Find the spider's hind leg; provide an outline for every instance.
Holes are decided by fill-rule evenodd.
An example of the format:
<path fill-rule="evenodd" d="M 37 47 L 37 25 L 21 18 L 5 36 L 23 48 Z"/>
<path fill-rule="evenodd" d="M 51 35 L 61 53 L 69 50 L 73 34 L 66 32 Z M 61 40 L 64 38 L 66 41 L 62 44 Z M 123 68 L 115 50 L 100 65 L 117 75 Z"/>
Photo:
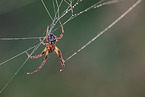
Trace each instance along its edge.
<path fill-rule="evenodd" d="M 59 57 L 61 62 L 62 68 L 62 69 L 59 70 L 62 71 L 63 71 L 65 66 L 64 62 L 65 62 L 62 57 L 61 51 L 55 46 L 55 51 Z"/>
<path fill-rule="evenodd" d="M 47 58 L 48 58 L 48 56 L 49 48 L 46 53 L 45 59 L 44 60 L 40 66 L 34 71 L 29 73 L 29 72 L 26 74 L 32 74 L 40 70 L 45 63 Z"/>

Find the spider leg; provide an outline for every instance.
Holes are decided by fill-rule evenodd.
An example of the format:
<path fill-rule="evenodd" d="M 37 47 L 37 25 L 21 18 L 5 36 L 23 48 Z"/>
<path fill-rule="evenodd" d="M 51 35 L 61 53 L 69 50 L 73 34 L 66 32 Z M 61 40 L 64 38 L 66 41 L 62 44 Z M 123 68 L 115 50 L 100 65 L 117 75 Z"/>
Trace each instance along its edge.
<path fill-rule="evenodd" d="M 40 57 L 45 53 L 48 48 L 49 47 L 45 47 L 45 48 L 41 54 L 37 56 L 33 56 L 29 55 L 26 51 L 26 53 L 30 58 L 36 58 Z"/>
<path fill-rule="evenodd" d="M 48 45 L 48 43 L 44 43 L 41 39 L 42 38 L 39 38 L 41 43 L 44 45 Z"/>
<path fill-rule="evenodd" d="M 62 71 L 63 71 L 65 66 L 64 61 L 62 57 L 61 51 L 55 46 L 55 51 L 59 57 L 61 62 L 62 67 L 63 68 L 59 70 Z"/>
<path fill-rule="evenodd" d="M 29 73 L 29 72 L 26 74 L 32 74 L 40 70 L 45 63 L 47 58 L 48 58 L 48 56 L 49 48 L 46 53 L 45 59 L 44 60 L 40 66 L 34 71 Z"/>
<path fill-rule="evenodd" d="M 56 38 L 57 41 L 61 39 L 64 33 L 63 25 L 62 27 L 61 25 L 62 29 L 62 32 L 59 38 Z"/>
<path fill-rule="evenodd" d="M 48 36 L 49 26 L 47 26 L 47 30 L 46 37 L 46 41 L 49 42 L 48 40 Z"/>

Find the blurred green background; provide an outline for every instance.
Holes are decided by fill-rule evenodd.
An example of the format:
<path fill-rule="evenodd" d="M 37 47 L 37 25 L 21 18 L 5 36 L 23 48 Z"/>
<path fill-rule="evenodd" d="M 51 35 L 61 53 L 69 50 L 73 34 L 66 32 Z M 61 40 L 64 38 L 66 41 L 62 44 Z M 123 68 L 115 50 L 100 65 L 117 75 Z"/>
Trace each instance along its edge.
<path fill-rule="evenodd" d="M 83 50 L 66 62 L 66 66 L 64 72 L 59 72 L 61 65 L 59 59 L 55 53 L 49 55 L 49 57 L 46 63 L 40 71 L 32 75 L 25 74 L 34 70 L 40 65 L 44 58 L 44 56 L 40 58 L 36 59 L 29 59 L 23 67 L 14 78 L 7 87 L 0 95 L 0 97 L 145 97 L 145 11 L 145 1 L 143 0 L 140 4 L 119 22 L 95 41 L 93 42 Z M 92 9 L 75 18 L 63 26 L 65 32 L 63 38 L 57 42 L 57 46 L 59 47 L 63 54 L 63 58 L 66 59 L 72 54 L 95 36 L 109 25 L 138 0 L 125 0 L 125 1 L 100 7 L 101 8 Z M 0 37 L 36 37 L 43 36 L 42 34 L 46 31 L 46 27 L 51 24 L 51 20 L 47 14 L 40 0 L 0 0 Z M 39 43 L 39 38 L 34 40 L 26 40 L 0 41 L 0 63 L 24 51 L 30 47 Z M 0 66 L 0 89 L 2 89 L 7 82 L 27 58 L 27 54 L 22 54 L 22 55 Z M 74 12 L 75 13 L 79 12 L 97 2 L 97 0 L 83 0 L 79 6 L 75 7 Z M 54 16 L 53 10 L 52 0 L 46 0 L 44 1 L 52 16 Z M 36 51 L 33 55 L 37 55 L 45 48 L 42 44 Z M 64 2 L 60 9 L 60 13 L 68 6 Z M 56 36 L 59 36 L 61 32 L 61 28 L 53 32 Z M 60 20 L 62 23 L 66 21 L 69 16 L 67 16 Z"/>

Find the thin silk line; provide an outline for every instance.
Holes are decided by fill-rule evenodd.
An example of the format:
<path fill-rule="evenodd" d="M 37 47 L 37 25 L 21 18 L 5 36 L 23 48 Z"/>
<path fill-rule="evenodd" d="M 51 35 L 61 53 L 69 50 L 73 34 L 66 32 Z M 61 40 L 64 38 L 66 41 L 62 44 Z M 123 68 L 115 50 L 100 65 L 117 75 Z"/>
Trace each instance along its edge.
<path fill-rule="evenodd" d="M 79 49 L 69 57 L 65 60 L 65 62 L 72 58 L 74 56 L 79 52 L 84 49 L 84 48 L 90 44 L 94 41 L 105 32 L 107 31 L 117 23 L 124 17 L 132 10 L 143 0 L 139 0 L 134 4 L 125 12 L 118 18 L 112 23 L 102 31 L 98 34 L 92 39 Z"/>
<path fill-rule="evenodd" d="M 2 92 L 8 85 L 12 80 L 13 79 L 25 64 L 28 61 L 29 57 L 24 61 L 24 63 L 17 69 L 17 71 L 14 73 L 14 75 L 8 80 L 8 82 L 4 85 L 4 87 L 1 89 L 0 93 L 2 93 Z M 36 51 L 41 44 L 41 43 L 38 44 L 36 46 L 33 47 L 34 49 L 30 55 L 32 55 Z M 28 50 L 25 50 L 28 51 Z M 35 47 L 35 48 L 34 47 Z M 32 49 L 32 48 L 31 49 Z M 25 52 L 24 52 L 25 53 Z"/>
<path fill-rule="evenodd" d="M 29 40 L 34 39 L 45 38 L 43 37 L 27 37 L 25 38 L 0 38 L 0 40 Z"/>
<path fill-rule="evenodd" d="M 27 51 L 28 51 L 36 47 L 38 45 L 36 45 L 32 47 L 16 55 L 5 61 L 1 63 L 0 62 L 0 66 L 9 61 L 21 55 Z"/>
<path fill-rule="evenodd" d="M 41 0 L 42 3 L 46 11 L 51 19 L 52 21 L 53 19 L 51 15 L 46 6 L 43 0 Z"/>

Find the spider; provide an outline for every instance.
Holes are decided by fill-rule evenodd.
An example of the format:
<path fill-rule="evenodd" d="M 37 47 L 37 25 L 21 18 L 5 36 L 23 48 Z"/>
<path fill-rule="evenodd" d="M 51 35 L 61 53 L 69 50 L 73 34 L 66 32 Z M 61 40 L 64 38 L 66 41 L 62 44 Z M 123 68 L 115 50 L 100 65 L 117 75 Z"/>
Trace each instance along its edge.
<path fill-rule="evenodd" d="M 63 68 L 59 70 L 61 71 L 65 70 L 64 69 L 65 64 L 64 66 L 64 60 L 63 60 L 61 52 L 56 45 L 56 42 L 61 39 L 64 33 L 63 26 L 62 27 L 62 32 L 59 38 L 58 38 L 52 33 L 48 33 L 49 27 L 48 25 L 47 28 L 46 39 L 47 43 L 44 43 L 41 39 L 40 37 L 40 41 L 43 45 L 47 46 L 45 48 L 40 55 L 36 56 L 33 56 L 29 55 L 26 51 L 26 53 L 28 56 L 29 57 L 32 59 L 32 58 L 36 58 L 41 57 L 46 51 L 46 54 L 43 62 L 42 63 L 35 71 L 34 71 L 26 74 L 32 74 L 40 70 L 45 63 L 48 56 L 48 53 L 51 53 L 55 51 L 58 56 L 60 59 L 62 67 Z"/>

